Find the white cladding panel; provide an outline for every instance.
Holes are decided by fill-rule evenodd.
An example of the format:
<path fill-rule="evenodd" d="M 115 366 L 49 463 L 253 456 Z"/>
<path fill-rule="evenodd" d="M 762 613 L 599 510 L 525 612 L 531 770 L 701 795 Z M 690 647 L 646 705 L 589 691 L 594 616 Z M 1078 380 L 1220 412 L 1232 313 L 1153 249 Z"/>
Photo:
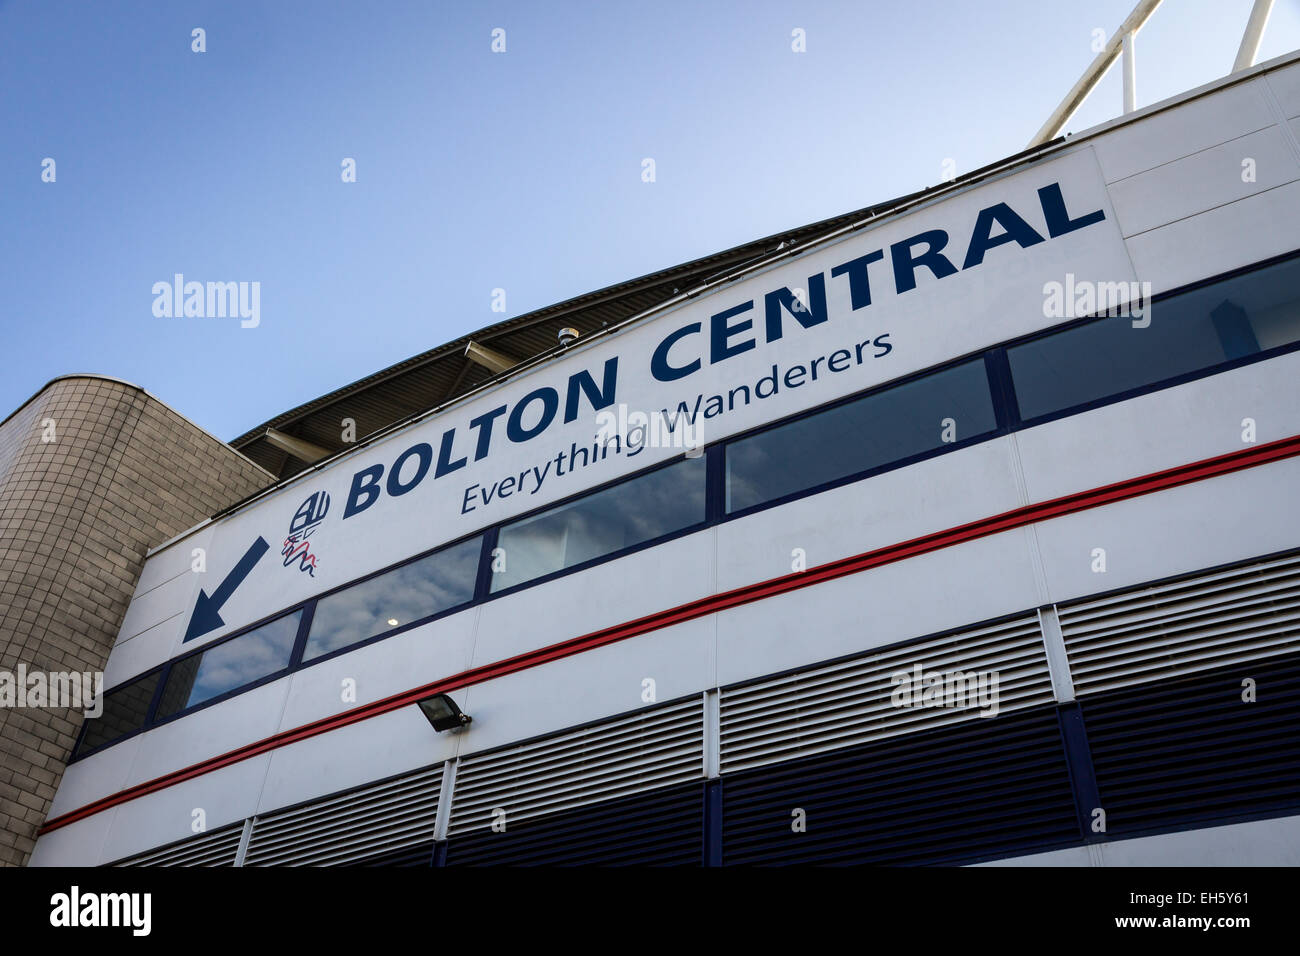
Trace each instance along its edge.
<path fill-rule="evenodd" d="M 296 671 L 284 681 L 290 685 L 287 703 L 279 717 L 279 730 L 288 730 L 365 705 L 467 670 L 471 666 L 480 608 L 471 608 Z"/>
<path fill-rule="evenodd" d="M 177 611 L 188 599 L 195 577 L 188 563 L 183 571 L 145 592 L 136 591 L 125 615 L 117 643 L 123 643 L 171 619 L 177 618 L 182 612 Z"/>
<path fill-rule="evenodd" d="M 280 680 L 253 689 L 235 698 L 197 711 L 182 718 L 161 725 L 147 732 L 132 764 L 128 779 L 129 785 L 145 782 L 193 763 L 230 752 L 248 743 L 263 739 L 276 732 L 286 699 L 289 680 Z"/>
<path fill-rule="evenodd" d="M 1057 518 L 1034 526 L 1051 601 L 1059 602 L 1293 548 L 1300 539 L 1300 508 L 1295 508 L 1295 490 L 1300 484 L 1300 459 L 1292 458 Z M 1105 573 L 1094 572 L 1094 549 L 1105 549 Z"/>
<path fill-rule="evenodd" d="M 406 707 L 279 748 L 269 755 L 270 762 L 264 786 L 259 784 L 255 812 L 264 813 L 297 804 L 310 799 L 441 762 L 453 756 L 457 742 L 454 734 L 434 734 L 417 707 Z M 460 690 L 450 694 L 462 708 L 466 707 L 466 691 Z"/>
<path fill-rule="evenodd" d="M 1293 353 L 1082 413 L 1014 433 L 1029 499 L 1040 502 L 1248 448 L 1243 442 L 1243 419 L 1254 418 L 1257 443 L 1267 443 L 1300 433 L 1300 353 Z"/>
<path fill-rule="evenodd" d="M 718 591 L 726 590 L 788 574 L 794 569 L 795 549 L 801 549 L 808 568 L 937 532 L 1026 505 L 1020 485 L 1009 437 L 1001 437 L 780 506 L 716 526 Z"/>
<path fill-rule="evenodd" d="M 653 689 L 655 701 L 668 701 L 700 692 L 716 684 L 714 657 L 715 615 L 709 615 L 470 686 L 467 711 L 476 719 L 459 737 L 460 754 L 470 754 L 526 738 L 582 724 L 650 705 L 644 696 Z"/>
<path fill-rule="evenodd" d="M 136 598 L 183 574 L 192 573 L 195 549 L 209 549 L 215 525 L 204 524 L 183 535 L 186 547 L 166 546 L 150 555 L 146 561 L 134 593 Z M 126 632 L 125 636 L 130 636 L 130 632 Z"/>
<path fill-rule="evenodd" d="M 473 666 L 481 666 L 609 627 L 716 593 L 714 529 L 707 529 L 591 568 L 583 572 L 564 576 L 482 605 L 479 631 L 474 651 Z"/>
<path fill-rule="evenodd" d="M 1025 529 L 1015 529 L 749 604 L 718 616 L 718 682 L 723 685 L 1001 616 L 1041 604 Z"/>
<path fill-rule="evenodd" d="M 1222 205 L 1260 193 L 1300 178 L 1300 167 L 1285 127 L 1275 125 L 1117 182 L 1110 186 L 1110 193 L 1123 234 L 1130 237 Z"/>
<path fill-rule="evenodd" d="M 179 635 L 185 628 L 188 609 L 182 609 L 163 622 L 128 639 L 119 638 L 113 648 L 105 668 L 104 679 L 106 688 L 111 688 L 151 669 L 170 657 Z"/>
<path fill-rule="evenodd" d="M 1279 103 L 1284 115 L 1288 118 L 1300 117 L 1300 63 L 1294 63 L 1288 66 L 1273 71 L 1268 74 L 1266 82 Z"/>
<path fill-rule="evenodd" d="M 1150 283 L 1155 295 L 1200 279 L 1295 250 L 1300 244 L 1300 184 L 1292 182 L 1242 200 L 1195 215 L 1134 237 L 1126 243 L 1139 276 Z"/>
<path fill-rule="evenodd" d="M 140 734 L 83 759 L 66 769 L 51 804 L 49 818 L 58 817 L 95 800 L 108 796 L 125 788 L 131 768 L 143 740 Z M 98 815 L 106 816 L 107 812 Z"/>
<path fill-rule="evenodd" d="M 201 811 L 207 829 L 212 830 L 241 821 L 255 812 L 269 763 L 269 756 L 263 755 L 230 765 L 115 807 L 113 822 L 95 863 L 106 863 L 122 859 L 161 845 L 191 837 L 196 833 L 197 811 Z"/>
<path fill-rule="evenodd" d="M 1098 158 L 1107 183 L 1112 183 L 1273 125 L 1276 119 L 1259 84 L 1255 81 L 1232 86 L 1173 108 L 1160 111 L 1097 137 L 1094 142 Z"/>
<path fill-rule="evenodd" d="M 29 866 L 93 866 L 107 861 L 103 855 L 103 845 L 114 825 L 118 807 L 113 807 L 68 825 L 42 836 L 37 840 L 29 861 Z M 161 845 L 164 840 L 154 837 L 149 847 Z"/>

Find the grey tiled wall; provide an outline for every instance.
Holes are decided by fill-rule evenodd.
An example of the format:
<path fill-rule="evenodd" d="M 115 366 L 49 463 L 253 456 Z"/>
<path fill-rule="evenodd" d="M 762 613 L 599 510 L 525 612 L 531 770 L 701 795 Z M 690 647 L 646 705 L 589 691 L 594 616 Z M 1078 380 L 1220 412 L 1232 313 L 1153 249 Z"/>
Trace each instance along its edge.
<path fill-rule="evenodd" d="M 137 387 L 109 379 L 77 376 L 54 380 L 0 426 L 0 670 L 16 675 L 21 664 L 31 671 L 101 671 L 124 616 L 148 550 L 271 483 L 272 476 Z M 82 719 L 73 709 L 0 707 L 0 865 L 24 865 L 57 787 Z"/>

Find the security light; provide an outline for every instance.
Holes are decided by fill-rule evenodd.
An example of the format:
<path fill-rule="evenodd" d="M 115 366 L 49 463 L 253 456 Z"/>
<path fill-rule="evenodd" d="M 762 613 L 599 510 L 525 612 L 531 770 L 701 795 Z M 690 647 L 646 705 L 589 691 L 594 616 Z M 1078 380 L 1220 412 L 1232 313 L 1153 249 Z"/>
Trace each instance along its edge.
<path fill-rule="evenodd" d="M 470 723 L 472 719 L 469 715 L 463 713 L 451 697 L 446 694 L 440 694 L 418 701 L 418 706 L 435 731 L 439 732 L 460 728 Z"/>

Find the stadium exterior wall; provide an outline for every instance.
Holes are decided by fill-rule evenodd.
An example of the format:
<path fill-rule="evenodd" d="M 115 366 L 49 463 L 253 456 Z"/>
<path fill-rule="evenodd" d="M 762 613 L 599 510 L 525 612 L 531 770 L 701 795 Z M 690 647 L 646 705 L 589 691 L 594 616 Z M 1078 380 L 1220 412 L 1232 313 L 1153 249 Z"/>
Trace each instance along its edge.
<path fill-rule="evenodd" d="M 153 689 L 130 732 L 82 739 L 37 844 L 33 863 L 537 862 L 1278 863 L 1296 860 L 1300 618 L 1300 301 L 1300 59 L 1282 58 L 1059 143 L 608 332 L 298 476 L 150 554 L 107 666 L 108 687 Z M 1002 694 L 998 711 L 898 702 L 899 674 L 986 674 Z M 640 447 L 634 415 L 699 407 L 699 434 Z M 474 720 L 461 732 L 434 734 L 413 702 L 443 690 Z M 1141 308 L 1100 317 L 1072 293 L 1122 283 Z M 601 450 L 611 416 L 633 425 Z M 194 548 L 209 556 L 205 574 L 190 571 Z"/>

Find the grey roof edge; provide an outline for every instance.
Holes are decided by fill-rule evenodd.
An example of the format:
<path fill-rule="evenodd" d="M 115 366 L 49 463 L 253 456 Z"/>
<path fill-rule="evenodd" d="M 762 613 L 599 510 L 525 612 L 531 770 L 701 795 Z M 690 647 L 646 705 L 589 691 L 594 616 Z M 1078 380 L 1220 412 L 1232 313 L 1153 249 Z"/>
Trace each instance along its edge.
<path fill-rule="evenodd" d="M 606 299 L 664 283 L 677 276 L 688 275 L 715 263 L 720 265 L 749 253 L 751 259 L 763 258 L 765 248 L 801 235 L 829 229 L 879 209 L 884 204 L 876 204 L 811 223 L 789 228 L 762 238 L 573 297 L 470 332 L 449 342 L 401 361 L 286 411 L 238 436 L 229 443 L 233 446 L 242 446 L 260 438 L 268 428 L 282 428 L 318 410 L 350 396 L 365 391 L 386 379 L 459 351 L 471 340 L 490 340 L 520 325 L 529 325 L 546 318 L 558 318 Z M 723 268 L 734 268 L 742 263 L 733 262 Z"/>

